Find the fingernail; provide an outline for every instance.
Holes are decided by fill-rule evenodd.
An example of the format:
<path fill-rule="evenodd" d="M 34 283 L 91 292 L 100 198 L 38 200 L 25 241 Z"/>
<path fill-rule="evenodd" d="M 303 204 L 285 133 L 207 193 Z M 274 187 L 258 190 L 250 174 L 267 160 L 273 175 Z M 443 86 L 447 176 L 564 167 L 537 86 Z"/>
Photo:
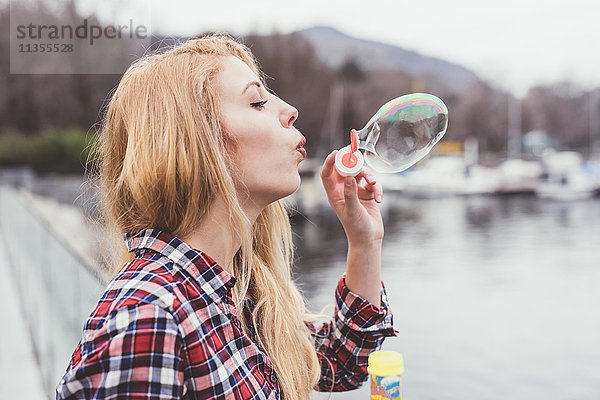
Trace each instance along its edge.
<path fill-rule="evenodd" d="M 345 184 L 347 186 L 351 186 L 352 184 L 352 180 L 353 178 L 348 177 L 347 179 L 346 177 Z"/>
<path fill-rule="evenodd" d="M 376 196 L 376 201 L 379 203 L 381 203 L 382 199 L 382 195 L 380 194 Z"/>

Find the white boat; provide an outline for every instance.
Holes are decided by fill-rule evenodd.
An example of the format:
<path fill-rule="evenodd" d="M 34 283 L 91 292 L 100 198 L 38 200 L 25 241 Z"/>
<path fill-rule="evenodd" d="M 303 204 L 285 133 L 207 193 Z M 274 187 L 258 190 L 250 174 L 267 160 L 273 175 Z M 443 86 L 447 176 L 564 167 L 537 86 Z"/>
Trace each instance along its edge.
<path fill-rule="evenodd" d="M 494 193 L 498 185 L 499 175 L 497 171 L 477 164 L 469 165 L 463 156 L 448 156 L 431 157 L 421 168 L 406 172 L 403 184 L 403 192 L 409 195 L 417 197 L 440 197 L 452 195 L 467 195 L 490 194 Z"/>
<path fill-rule="evenodd" d="M 543 169 L 539 162 L 535 161 L 529 161 L 516 158 L 509 159 L 500 164 L 498 168 L 500 175 L 498 186 L 496 192 L 499 194 L 532 194 L 536 191 L 543 173 Z"/>
<path fill-rule="evenodd" d="M 542 161 L 545 173 L 543 181 L 539 184 L 536 190 L 536 195 L 541 198 L 563 201 L 568 201 L 588 199 L 594 196 L 600 188 L 600 176 L 593 168 L 585 167 L 581 154 L 571 151 L 566 151 L 556 152 L 552 151 L 543 155 Z"/>

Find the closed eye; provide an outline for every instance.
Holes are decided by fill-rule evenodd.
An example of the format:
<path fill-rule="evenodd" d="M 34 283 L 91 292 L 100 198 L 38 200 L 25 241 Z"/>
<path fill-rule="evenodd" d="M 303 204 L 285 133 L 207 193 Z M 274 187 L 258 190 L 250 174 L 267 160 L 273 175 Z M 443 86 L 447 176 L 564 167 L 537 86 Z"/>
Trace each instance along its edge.
<path fill-rule="evenodd" d="M 262 100 L 262 101 L 251 103 L 249 104 L 253 107 L 260 109 L 264 108 L 264 107 L 268 100 Z"/>

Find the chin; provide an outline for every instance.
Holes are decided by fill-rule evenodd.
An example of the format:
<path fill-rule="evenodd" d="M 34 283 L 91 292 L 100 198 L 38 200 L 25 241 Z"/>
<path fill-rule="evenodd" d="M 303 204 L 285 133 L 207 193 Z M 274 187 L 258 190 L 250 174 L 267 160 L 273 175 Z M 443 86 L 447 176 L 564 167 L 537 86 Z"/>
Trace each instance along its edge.
<path fill-rule="evenodd" d="M 296 192 L 299 188 L 301 182 L 299 174 L 296 173 L 295 176 L 285 179 L 281 181 L 282 185 L 278 189 L 274 197 L 276 197 L 274 201 L 280 200 L 291 195 Z"/>
<path fill-rule="evenodd" d="M 289 194 L 292 194 L 296 192 L 299 188 L 301 183 L 300 173 L 296 172 L 294 178 L 294 183 L 292 192 Z"/>

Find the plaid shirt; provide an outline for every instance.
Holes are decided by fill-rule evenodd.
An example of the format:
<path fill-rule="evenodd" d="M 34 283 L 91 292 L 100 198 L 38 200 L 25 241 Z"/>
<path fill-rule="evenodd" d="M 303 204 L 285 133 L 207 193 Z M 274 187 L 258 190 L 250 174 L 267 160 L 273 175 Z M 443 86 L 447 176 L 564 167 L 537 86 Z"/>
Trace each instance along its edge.
<path fill-rule="evenodd" d="M 235 279 L 206 254 L 193 249 L 177 238 L 157 230 L 147 229 L 124 235 L 130 252 L 134 251 L 136 256 L 111 282 L 86 321 L 82 338 L 74 352 L 66 373 L 57 388 L 57 399 L 279 399 L 281 393 L 271 361 L 259 344 L 243 332 L 235 310 L 231 292 Z M 322 377 L 316 389 L 341 391 L 356 388 L 368 377 L 366 369 L 368 353 L 380 347 L 384 337 L 396 335 L 384 290 L 382 285 L 382 308 L 378 309 L 365 300 L 349 291 L 342 277 L 336 289 L 336 316 L 331 322 L 307 325 L 314 333 L 316 348 L 327 360 L 322 360 Z"/>

